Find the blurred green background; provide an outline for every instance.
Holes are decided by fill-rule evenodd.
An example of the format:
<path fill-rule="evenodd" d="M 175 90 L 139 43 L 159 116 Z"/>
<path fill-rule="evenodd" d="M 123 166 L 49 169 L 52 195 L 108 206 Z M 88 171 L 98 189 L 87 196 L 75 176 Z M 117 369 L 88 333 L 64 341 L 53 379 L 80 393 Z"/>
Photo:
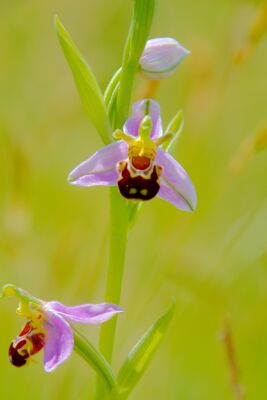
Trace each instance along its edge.
<path fill-rule="evenodd" d="M 237 0 L 194 0 L 160 0 L 158 4 L 151 36 L 174 36 L 193 52 L 173 76 L 162 82 L 157 94 L 165 126 L 179 107 L 185 111 L 185 128 L 175 155 L 192 177 L 198 193 L 198 207 L 194 214 L 180 212 L 166 202 L 156 199 L 144 205 L 136 225 L 130 235 L 122 301 L 125 314 L 120 318 L 115 354 L 115 366 L 117 370 L 130 349 L 152 322 L 169 306 L 174 296 L 177 300 L 177 309 L 173 322 L 159 351 L 131 399 L 223 400 L 244 398 L 235 393 L 232 382 L 234 363 L 240 368 L 238 379 L 245 389 L 247 399 L 267 399 L 266 373 L 267 367 L 267 196 L 266 172 L 267 164 L 267 120 L 266 109 L 267 87 L 266 73 L 267 67 L 266 2 Z M 103 89 L 121 61 L 122 51 L 131 15 L 132 0 L 80 0 L 76 2 L 67 0 L 1 0 L 0 5 L 0 252 L 0 284 L 13 283 L 44 299 L 57 299 L 68 304 L 103 301 L 107 260 L 108 188 L 78 188 L 67 184 L 66 177 L 70 170 L 102 145 L 100 140 L 82 108 L 69 69 L 60 49 L 53 26 L 53 16 L 57 13 L 94 70 Z M 44 373 L 40 362 L 18 370 L 8 363 L 7 350 L 11 341 L 18 333 L 24 322 L 15 315 L 15 300 L 1 302 L 0 367 L 0 399 L 91 399 L 93 391 L 94 374 L 76 354 L 66 363 L 51 374 Z M 223 338 L 225 326 L 230 328 L 235 361 L 229 364 L 229 342 Z M 95 344 L 99 326 L 92 326 L 82 329 Z M 136 94 L 144 89 L 145 80 L 137 79 Z"/>

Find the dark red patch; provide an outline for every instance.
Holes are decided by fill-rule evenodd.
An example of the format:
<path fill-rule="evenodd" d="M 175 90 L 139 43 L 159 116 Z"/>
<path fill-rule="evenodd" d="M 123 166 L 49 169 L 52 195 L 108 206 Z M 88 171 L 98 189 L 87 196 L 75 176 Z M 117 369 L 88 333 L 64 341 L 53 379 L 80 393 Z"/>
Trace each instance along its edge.
<path fill-rule="evenodd" d="M 20 338 L 22 336 L 24 336 L 30 332 L 32 330 L 30 322 L 27 322 L 23 329 L 22 330 L 19 334 Z"/>
<path fill-rule="evenodd" d="M 32 327 L 30 322 L 27 322 L 25 326 L 16 339 L 11 344 L 8 352 L 10 361 L 14 366 L 19 367 L 23 366 L 26 364 L 29 357 L 39 352 L 44 347 L 45 343 L 45 337 L 44 333 L 39 332 L 35 332 L 33 327 Z M 30 342 L 30 346 L 31 350 L 30 353 L 27 349 L 27 342 Z"/>
<path fill-rule="evenodd" d="M 125 198 L 135 200 L 143 200 L 141 201 L 149 200 L 155 197 L 159 190 L 160 186 L 158 182 L 159 178 L 157 171 L 157 167 L 154 165 L 153 170 L 149 178 L 145 178 L 140 175 L 132 177 L 130 172 L 128 169 L 128 164 L 126 163 L 121 173 L 121 177 L 118 181 L 118 185 L 120 192 Z"/>
<path fill-rule="evenodd" d="M 143 170 L 147 169 L 150 165 L 151 164 L 151 160 L 147 157 L 143 156 L 135 156 L 137 157 L 132 157 L 131 161 L 134 168 L 135 168 L 139 170 Z"/>
<path fill-rule="evenodd" d="M 9 353 L 8 351 L 9 357 L 9 361 L 10 359 L 11 364 L 17 367 L 21 367 L 25 365 L 29 356 L 29 354 L 25 351 L 23 355 L 22 355 L 17 351 L 26 344 L 26 340 L 24 339 L 17 343 L 15 348 L 12 342 L 9 348 Z"/>
<path fill-rule="evenodd" d="M 45 343 L 45 335 L 42 333 L 35 333 L 31 335 L 29 339 L 31 341 L 33 348 L 31 352 L 31 355 L 33 355 L 40 351 L 44 347 Z"/>

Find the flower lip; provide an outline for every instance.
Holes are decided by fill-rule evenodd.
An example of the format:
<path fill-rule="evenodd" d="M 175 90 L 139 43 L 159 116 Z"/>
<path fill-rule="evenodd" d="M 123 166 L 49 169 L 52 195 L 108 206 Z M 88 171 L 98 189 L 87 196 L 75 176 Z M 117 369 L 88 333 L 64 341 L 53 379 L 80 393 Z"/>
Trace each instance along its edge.
<path fill-rule="evenodd" d="M 127 162 L 122 162 L 120 168 L 120 176 L 118 181 L 118 185 L 121 195 L 130 200 L 136 200 L 143 201 L 150 200 L 156 196 L 160 188 L 159 181 L 159 177 L 161 173 L 161 169 L 153 164 L 153 168 L 147 176 L 144 174 L 134 174 L 132 170 L 129 166 Z"/>
<path fill-rule="evenodd" d="M 15 347 L 12 341 L 11 345 L 10 345 L 8 353 L 10 362 L 13 366 L 17 367 L 21 367 L 25 365 L 26 364 L 29 357 L 29 355 L 28 354 L 22 355 L 19 351 L 19 349 L 26 345 L 26 340 L 24 339 L 23 338 Z"/>
<path fill-rule="evenodd" d="M 20 367 L 26 364 L 29 358 L 33 355 L 37 353 L 42 350 L 45 345 L 46 341 L 46 335 L 43 330 L 34 325 L 33 321 L 28 321 L 22 330 L 16 338 L 12 342 L 9 348 L 9 357 L 11 364 L 17 367 Z"/>

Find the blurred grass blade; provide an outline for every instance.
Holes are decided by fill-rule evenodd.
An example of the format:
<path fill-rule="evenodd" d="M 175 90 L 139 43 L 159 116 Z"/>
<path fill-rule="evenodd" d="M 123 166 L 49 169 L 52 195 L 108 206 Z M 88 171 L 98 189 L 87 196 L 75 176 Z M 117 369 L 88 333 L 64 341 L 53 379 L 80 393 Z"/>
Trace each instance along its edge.
<path fill-rule="evenodd" d="M 175 304 L 172 305 L 164 315 L 163 315 L 153 324 L 139 341 L 133 348 L 128 355 L 127 359 L 119 372 L 117 380 L 118 386 L 118 397 L 113 396 L 121 400 L 126 399 L 140 379 L 147 368 L 162 340 L 172 318 L 174 313 Z"/>
<path fill-rule="evenodd" d="M 115 376 L 110 366 L 106 360 L 90 342 L 80 333 L 72 326 L 74 333 L 74 348 L 75 352 L 81 356 L 96 372 L 102 378 L 106 385 L 109 390 L 112 390 L 112 393 L 116 393 L 116 385 Z"/>
<path fill-rule="evenodd" d="M 128 207 L 128 220 L 129 228 L 132 229 L 136 221 L 142 206 L 142 202 L 135 203 L 131 202 L 129 202 Z"/>
<path fill-rule="evenodd" d="M 55 18 L 55 24 L 57 33 L 62 49 L 70 67 L 83 105 L 93 123 L 105 144 L 111 143 L 111 129 L 103 97 L 95 76 L 79 51 L 72 41 L 64 27 L 57 16 Z"/>

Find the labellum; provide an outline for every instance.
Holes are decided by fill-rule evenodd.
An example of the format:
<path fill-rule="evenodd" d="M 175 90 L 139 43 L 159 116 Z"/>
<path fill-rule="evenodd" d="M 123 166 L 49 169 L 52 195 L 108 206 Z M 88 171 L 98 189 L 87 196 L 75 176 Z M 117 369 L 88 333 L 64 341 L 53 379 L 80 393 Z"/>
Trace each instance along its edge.
<path fill-rule="evenodd" d="M 160 188 L 159 177 L 161 173 L 162 169 L 158 166 L 151 164 L 150 160 L 145 157 L 135 157 L 130 163 L 126 162 L 120 162 L 119 167 L 120 175 L 118 181 L 118 185 L 120 192 L 125 198 L 133 200 L 137 200 L 141 201 L 150 200 L 156 196 Z"/>
<path fill-rule="evenodd" d="M 44 332 L 38 331 L 31 321 L 28 321 L 20 333 L 12 342 L 9 348 L 9 359 L 12 365 L 17 367 L 21 367 L 25 365 L 30 357 L 31 356 L 39 352 L 44 347 L 45 343 L 45 336 Z"/>

